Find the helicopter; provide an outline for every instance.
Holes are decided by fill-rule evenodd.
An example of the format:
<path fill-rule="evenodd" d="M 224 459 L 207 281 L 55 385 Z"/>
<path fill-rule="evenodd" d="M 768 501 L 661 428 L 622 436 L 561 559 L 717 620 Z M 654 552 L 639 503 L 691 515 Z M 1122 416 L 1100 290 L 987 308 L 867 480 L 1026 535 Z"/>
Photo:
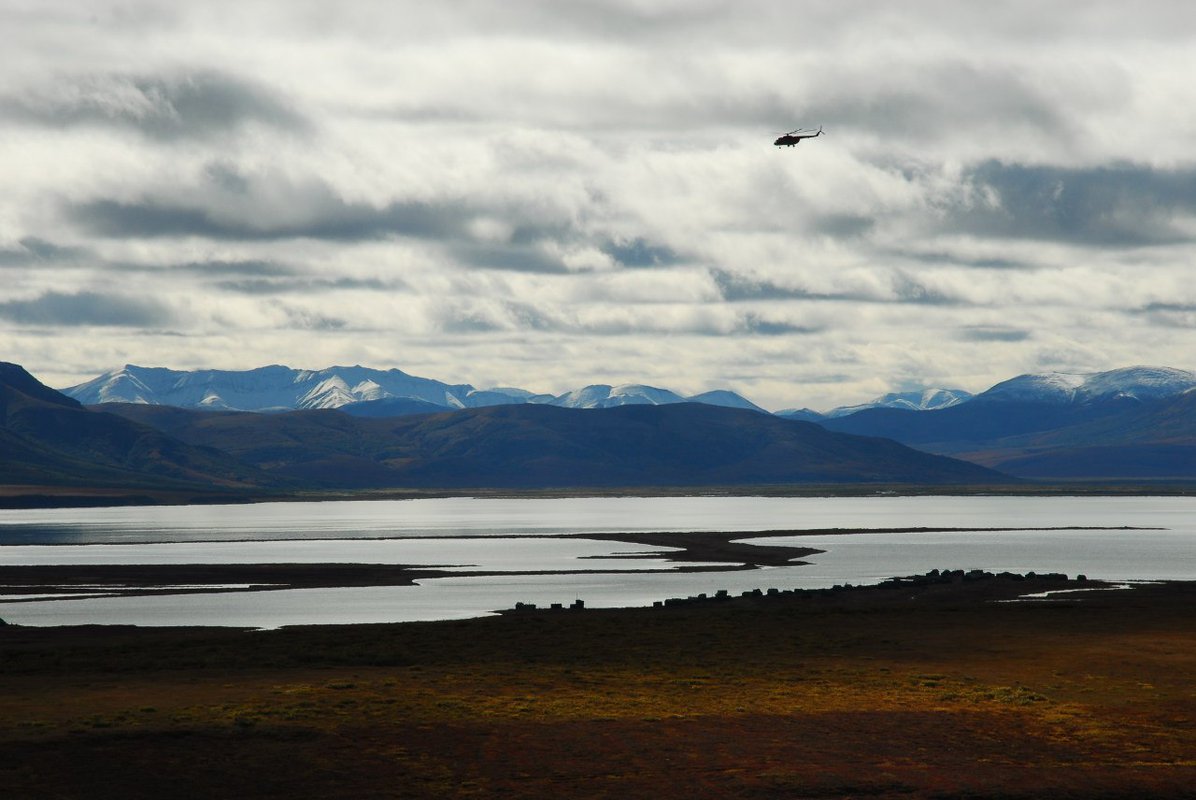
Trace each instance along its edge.
<path fill-rule="evenodd" d="M 810 129 L 796 129 L 785 134 L 775 140 L 774 145 L 779 146 L 787 146 L 792 147 L 799 143 L 803 139 L 815 138 L 823 134 L 822 125 L 814 132 Z"/>

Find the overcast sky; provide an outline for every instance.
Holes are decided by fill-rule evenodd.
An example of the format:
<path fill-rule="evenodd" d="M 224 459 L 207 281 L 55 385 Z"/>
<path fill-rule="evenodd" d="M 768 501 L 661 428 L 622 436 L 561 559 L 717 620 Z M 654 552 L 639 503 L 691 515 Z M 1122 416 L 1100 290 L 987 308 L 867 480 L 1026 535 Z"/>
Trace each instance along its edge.
<path fill-rule="evenodd" d="M 311 2 L 69 2 L 0 0 L 0 360 L 16 361 L 53 386 L 67 386 L 121 365 L 241 369 L 276 363 L 312 369 L 355 363 L 484 387 L 498 384 L 558 393 L 589 383 L 646 383 L 688 393 L 729 387 L 769 408 L 857 403 L 885 392 L 946 385 L 976 391 L 1024 371 L 1095 371 L 1136 364 L 1196 367 L 1196 5 L 1180 2 L 923 2 L 634 0 Z M 771 146 L 786 129 L 823 125 L 827 135 L 791 149 Z"/>

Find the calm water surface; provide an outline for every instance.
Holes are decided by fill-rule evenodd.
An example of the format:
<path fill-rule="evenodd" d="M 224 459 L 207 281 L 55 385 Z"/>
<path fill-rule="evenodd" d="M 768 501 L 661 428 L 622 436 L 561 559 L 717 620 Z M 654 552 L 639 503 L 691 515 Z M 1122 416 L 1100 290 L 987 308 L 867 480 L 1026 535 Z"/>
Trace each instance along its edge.
<path fill-rule="evenodd" d="M 1056 571 L 1112 579 L 1196 579 L 1196 498 L 1158 497 L 936 497 L 780 498 L 722 497 L 608 498 L 445 499 L 0 512 L 0 564 L 153 563 L 386 563 L 450 567 L 458 576 L 424 581 L 418 586 L 298 590 L 221 594 L 91 598 L 16 603 L 0 601 L 0 618 L 21 624 L 208 624 L 267 627 L 291 624 L 400 621 L 478 616 L 522 601 L 543 604 L 583 599 L 590 607 L 644 605 L 668 597 L 759 588 L 818 588 L 846 582 L 867 583 L 935 568 Z M 877 529 L 902 527 L 964 528 L 964 532 L 787 536 L 768 540 L 824 549 L 806 565 L 747 571 L 707 573 L 649 573 L 636 570 L 668 568 L 659 548 L 583 539 L 515 538 L 530 535 L 637 531 Z M 1061 526 L 1155 528 L 1160 530 L 1092 531 L 1033 531 Z M 546 570 L 557 574 L 469 576 L 479 572 Z M 609 558 L 631 550 L 646 556 L 635 560 Z M 573 570 L 612 569 L 608 574 L 564 574 Z"/>

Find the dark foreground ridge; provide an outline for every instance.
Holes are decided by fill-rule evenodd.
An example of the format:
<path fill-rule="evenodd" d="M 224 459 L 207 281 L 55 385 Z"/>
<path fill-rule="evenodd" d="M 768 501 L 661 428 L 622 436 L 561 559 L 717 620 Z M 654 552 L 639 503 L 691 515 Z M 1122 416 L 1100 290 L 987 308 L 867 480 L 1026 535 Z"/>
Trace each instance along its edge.
<path fill-rule="evenodd" d="M 1068 589 L 1112 589 L 1099 582 L 939 571 L 874 587 L 744 597 L 661 608 L 516 613 L 454 622 L 288 628 L 272 631 L 106 627 L 48 628 L 0 627 L 0 771 L 6 797 L 159 798 L 185 793 L 190 798 L 578 798 L 916 798 L 1188 798 L 1196 781 L 1196 583 L 1137 584 L 1130 589 L 1053 594 L 1030 602 L 993 602 Z"/>

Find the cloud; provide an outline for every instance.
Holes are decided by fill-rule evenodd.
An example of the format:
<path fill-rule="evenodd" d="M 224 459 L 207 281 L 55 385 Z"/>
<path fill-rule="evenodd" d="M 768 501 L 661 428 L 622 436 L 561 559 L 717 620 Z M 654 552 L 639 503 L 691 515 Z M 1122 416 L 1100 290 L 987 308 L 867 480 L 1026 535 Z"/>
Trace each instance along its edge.
<path fill-rule="evenodd" d="M 318 209 L 298 206 L 289 218 L 234 215 L 212 205 L 182 205 L 155 199 L 145 199 L 127 203 L 109 199 L 95 200 L 72 205 L 67 209 L 70 219 L 91 233 L 112 238 L 138 237 L 143 238 L 195 236 L 223 240 L 261 240 L 307 238 L 346 241 L 377 239 L 392 235 L 441 239 L 460 234 L 464 222 L 454 210 L 420 202 L 397 202 L 378 208 L 362 203 L 350 203 L 335 197 L 325 190 Z"/>
<path fill-rule="evenodd" d="M 889 291 L 885 291 L 881 282 L 869 290 L 861 289 L 818 291 L 779 284 L 768 279 L 750 277 L 715 269 L 709 272 L 724 301 L 733 302 L 803 300 L 829 302 L 928 305 L 964 305 L 969 301 L 940 289 L 928 286 L 917 278 L 903 271 L 895 271 L 887 276 Z"/>
<path fill-rule="evenodd" d="M 1012 328 L 984 326 L 970 326 L 960 329 L 960 335 L 964 340 L 975 342 L 1021 342 L 1030 339 L 1032 335 L 1030 331 Z"/>
<path fill-rule="evenodd" d="M 891 277 L 892 287 L 896 302 L 919 305 L 966 305 L 967 301 L 946 291 L 929 286 L 913 276 L 903 272 L 897 272 Z"/>
<path fill-rule="evenodd" d="M 980 269 L 1003 270 L 1016 270 L 1035 269 L 1035 265 L 1014 258 L 990 256 L 984 257 L 945 252 L 923 252 L 899 250 L 893 250 L 891 254 L 929 265 L 959 266 Z"/>
<path fill-rule="evenodd" d="M 668 266 L 676 264 L 682 260 L 679 254 L 671 248 L 666 246 L 653 244 L 640 237 L 631 240 L 619 242 L 612 241 L 604 245 L 601 249 L 615 261 L 625 267 L 639 267 Z"/>
<path fill-rule="evenodd" d="M 253 81 L 214 70 L 198 70 L 172 75 L 101 75 L 75 79 L 59 79 L 49 84 L 27 90 L 22 94 L 0 98 L 0 110 L 8 117 L 56 128 L 96 125 L 132 130 L 150 138 L 164 140 L 205 139 L 256 123 L 291 132 L 305 132 L 310 125 L 279 93 Z"/>
<path fill-rule="evenodd" d="M 742 302 L 772 300 L 828 300 L 865 299 L 859 296 L 841 295 L 814 292 L 798 287 L 784 286 L 767 279 L 756 278 L 718 269 L 711 269 L 710 274 L 723 299 L 729 302 Z"/>
<path fill-rule="evenodd" d="M 1009 164 L 990 159 L 968 169 L 962 177 L 970 201 L 955 208 L 950 220 L 963 231 L 987 237 L 1051 240 L 1093 247 L 1138 247 L 1194 241 L 1191 225 L 1182 225 L 1196 217 L 1196 168 L 1184 167 L 1165 169 L 1129 163 L 1090 167 Z"/>
<path fill-rule="evenodd" d="M 37 237 L 27 236 L 18 241 L 18 247 L 0 248 L 0 266 L 28 266 L 40 263 L 52 263 L 73 262 L 92 257 L 91 251 L 86 248 L 70 246 L 62 246 Z"/>
<path fill-rule="evenodd" d="M 218 281 L 214 285 L 223 291 L 251 295 L 304 294 L 317 294 L 332 290 L 350 290 L 389 291 L 403 288 L 405 284 L 398 280 L 386 281 L 375 278 L 364 278 L 341 277 L 332 279 L 312 278 L 291 278 L 273 279 L 251 278 Z"/>
<path fill-rule="evenodd" d="M 155 300 L 85 291 L 74 293 L 64 293 L 51 291 L 29 300 L 0 302 L 0 317 L 21 324 L 48 326 L 111 326 L 134 327 L 160 326 L 171 323 L 174 318 L 168 306 Z"/>
<path fill-rule="evenodd" d="M 558 254 L 552 253 L 538 246 L 509 243 L 489 243 L 461 242 L 451 246 L 450 252 L 455 259 L 461 263 L 486 269 L 506 271 L 551 274 L 567 274 L 571 271 Z"/>
<path fill-rule="evenodd" d="M 314 0 L 244 0 L 231 6 L 139 0 L 135 3 L 0 4 L 0 28 L 9 34 L 0 78 L 0 268 L 0 332 L 11 358 L 79 374 L 120 362 L 250 367 L 282 361 L 366 363 L 562 390 L 609 375 L 624 380 L 715 389 L 737 375 L 765 405 L 843 406 L 907 384 L 983 387 L 1017 373 L 1083 362 L 1096 369 L 1157 360 L 1188 367 L 1196 291 L 1188 273 L 1196 255 L 1196 106 L 1186 102 L 1196 62 L 1184 10 L 1159 0 L 1133 6 L 1101 0 L 1075 8 L 914 0 L 897 10 L 867 2 L 599 0 L 374 4 L 368 14 L 332 13 Z M 827 135 L 789 151 L 771 147 L 781 130 L 822 124 Z"/>
<path fill-rule="evenodd" d="M 741 315 L 738 331 L 747 334 L 766 336 L 779 336 L 793 334 L 813 334 L 821 332 L 823 328 L 819 327 L 798 325 L 784 321 L 771 320 L 751 312 Z"/>
<path fill-rule="evenodd" d="M 325 314 L 318 311 L 281 304 L 277 305 L 285 314 L 288 326 L 294 329 L 321 332 L 332 332 L 345 330 L 350 327 L 348 322 L 341 318 Z"/>
<path fill-rule="evenodd" d="M 181 272 L 201 276 L 234 276 L 250 278 L 283 277 L 294 276 L 300 272 L 296 267 L 268 260 L 248 259 L 246 260 L 220 260 L 194 261 L 171 265 L 168 269 L 173 272 Z"/>

